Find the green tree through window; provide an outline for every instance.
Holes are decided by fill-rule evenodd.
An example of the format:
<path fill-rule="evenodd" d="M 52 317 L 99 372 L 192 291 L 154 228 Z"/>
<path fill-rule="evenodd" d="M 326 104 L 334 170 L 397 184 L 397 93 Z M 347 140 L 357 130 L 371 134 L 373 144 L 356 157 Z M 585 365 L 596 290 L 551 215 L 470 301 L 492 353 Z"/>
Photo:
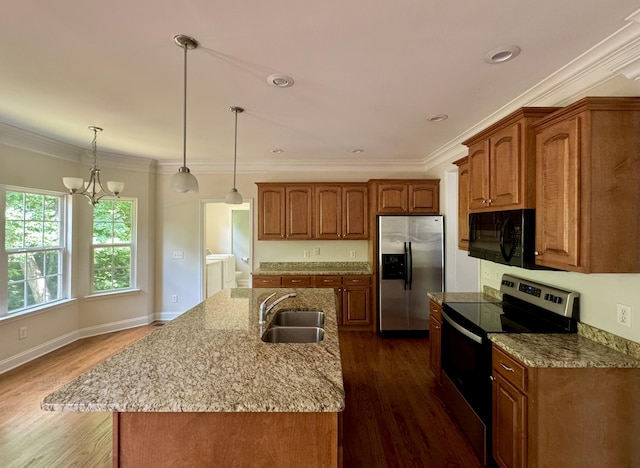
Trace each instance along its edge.
<path fill-rule="evenodd" d="M 93 222 L 93 277 L 92 292 L 99 293 L 118 290 L 133 288 L 132 267 L 134 240 L 134 200 L 107 200 L 103 199 L 94 207 Z"/>
<path fill-rule="evenodd" d="M 61 299 L 62 295 L 62 278 L 64 242 L 64 233 L 62 211 L 62 196 L 5 190 L 5 250 L 7 257 L 8 275 L 7 296 L 7 312 L 12 313 Z"/>

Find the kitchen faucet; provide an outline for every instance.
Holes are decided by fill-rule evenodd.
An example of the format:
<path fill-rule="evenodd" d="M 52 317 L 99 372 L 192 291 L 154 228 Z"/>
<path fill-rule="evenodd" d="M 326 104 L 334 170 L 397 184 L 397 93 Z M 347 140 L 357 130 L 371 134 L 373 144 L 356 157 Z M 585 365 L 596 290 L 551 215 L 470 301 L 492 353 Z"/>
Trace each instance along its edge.
<path fill-rule="evenodd" d="M 264 324 L 269 314 L 273 308 L 281 302 L 288 298 L 295 297 L 297 296 L 297 293 L 293 292 L 295 293 L 290 293 L 283 296 L 275 300 L 271 305 L 267 306 L 268 301 L 278 293 L 274 293 L 270 295 L 260 304 L 259 311 L 259 323 Z"/>

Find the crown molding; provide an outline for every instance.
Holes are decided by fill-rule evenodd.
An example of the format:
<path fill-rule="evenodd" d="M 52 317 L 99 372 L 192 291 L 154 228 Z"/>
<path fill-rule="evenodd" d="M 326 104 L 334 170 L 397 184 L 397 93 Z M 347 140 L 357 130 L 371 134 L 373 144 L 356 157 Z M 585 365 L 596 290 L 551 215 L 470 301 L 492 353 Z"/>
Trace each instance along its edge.
<path fill-rule="evenodd" d="M 92 161 L 88 149 L 60 141 L 0 122 L 0 144 L 52 157 L 57 159 L 80 164 L 90 167 Z M 118 169 L 146 172 L 151 172 L 155 171 L 157 160 L 108 152 L 98 150 L 97 155 L 100 166 Z"/>
<path fill-rule="evenodd" d="M 640 75 L 640 9 L 626 18 L 627 24 L 617 31 L 557 71 L 494 112 L 427 156 L 423 160 L 426 171 L 440 164 L 453 161 L 467 153 L 467 148 L 460 143 L 521 107 L 534 106 L 564 106 L 573 102 L 586 95 L 588 91 L 614 78 L 619 73 L 630 79 L 638 79 Z"/>
<path fill-rule="evenodd" d="M 424 172 L 424 165 L 422 161 L 417 160 L 397 160 L 361 161 L 283 161 L 263 163 L 250 163 L 239 165 L 236 173 L 293 173 L 309 171 L 318 172 L 363 172 L 363 164 L 366 164 L 366 171 L 386 173 L 393 172 Z M 233 173 L 233 165 L 226 163 L 207 163 L 189 162 L 188 167 L 193 174 L 219 173 Z M 174 162 L 157 162 L 157 174 L 167 174 L 176 172 L 179 166 Z"/>

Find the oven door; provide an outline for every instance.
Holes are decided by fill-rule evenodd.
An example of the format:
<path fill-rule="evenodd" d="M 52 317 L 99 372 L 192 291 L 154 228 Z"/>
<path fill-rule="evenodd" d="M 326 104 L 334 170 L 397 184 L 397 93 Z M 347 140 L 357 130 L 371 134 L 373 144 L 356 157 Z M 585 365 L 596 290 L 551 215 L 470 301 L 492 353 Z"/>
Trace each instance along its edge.
<path fill-rule="evenodd" d="M 486 336 L 482 336 L 470 330 L 462 324 L 456 322 L 454 318 L 443 310 L 442 343 L 442 370 L 448 377 L 474 411 L 478 414 L 485 424 L 489 424 L 491 417 L 491 346 Z"/>

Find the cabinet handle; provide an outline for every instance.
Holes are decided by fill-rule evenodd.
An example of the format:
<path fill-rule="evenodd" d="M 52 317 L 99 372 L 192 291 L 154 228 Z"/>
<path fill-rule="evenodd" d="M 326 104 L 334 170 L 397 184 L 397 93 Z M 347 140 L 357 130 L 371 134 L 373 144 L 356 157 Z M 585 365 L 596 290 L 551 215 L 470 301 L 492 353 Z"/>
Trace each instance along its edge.
<path fill-rule="evenodd" d="M 295 279 L 290 281 L 293 283 L 299 283 L 303 281 L 301 280 L 297 280 Z"/>
<path fill-rule="evenodd" d="M 502 367 L 509 372 L 514 372 L 514 369 L 506 365 L 502 362 L 500 362 L 501 367 Z"/>
<path fill-rule="evenodd" d="M 362 281 L 358 279 L 357 279 L 353 279 L 352 282 L 354 283 L 358 283 Z"/>
<path fill-rule="evenodd" d="M 328 283 L 332 282 L 332 280 L 324 279 L 323 281 L 324 283 Z"/>
<path fill-rule="evenodd" d="M 436 329 L 440 329 L 440 326 L 439 325 L 435 325 L 434 328 Z"/>
<path fill-rule="evenodd" d="M 491 374 L 489 377 L 492 382 L 496 380 L 495 379 Z"/>
<path fill-rule="evenodd" d="M 539 252 L 538 251 L 534 251 L 534 255 L 537 256 L 539 256 Z"/>

